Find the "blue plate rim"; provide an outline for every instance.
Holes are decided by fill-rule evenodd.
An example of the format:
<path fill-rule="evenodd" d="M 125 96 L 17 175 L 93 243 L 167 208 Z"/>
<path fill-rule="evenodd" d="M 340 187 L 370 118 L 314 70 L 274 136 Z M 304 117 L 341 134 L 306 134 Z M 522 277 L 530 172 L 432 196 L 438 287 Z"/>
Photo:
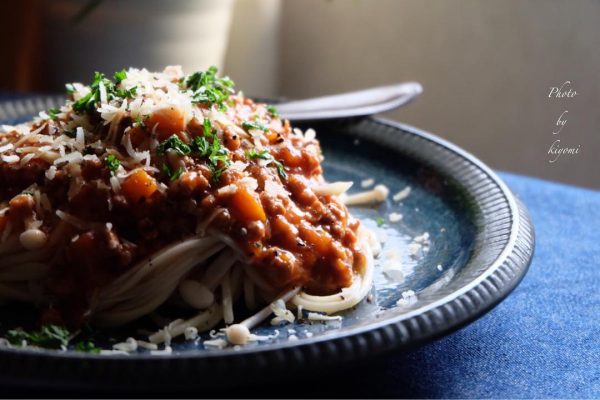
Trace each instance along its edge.
<path fill-rule="evenodd" d="M 403 132 L 411 136 L 422 144 L 428 143 L 461 158 L 466 167 L 474 168 L 489 179 L 488 185 L 493 184 L 499 189 L 506 204 L 511 221 L 509 237 L 500 255 L 476 278 L 455 291 L 436 301 L 405 313 L 376 321 L 366 326 L 348 328 L 343 332 L 301 339 L 297 341 L 235 350 L 180 353 L 166 356 L 155 356 L 140 354 L 133 357 L 50 351 L 26 351 L 15 349 L 0 349 L 0 356 L 0 372 L 11 375 L 9 370 L 1 365 L 19 365 L 31 367 L 37 361 L 45 358 L 49 366 L 54 359 L 58 363 L 67 360 L 88 360 L 90 371 L 117 363 L 130 366 L 143 364 L 161 365 L 160 370 L 177 363 L 191 366 L 204 360 L 219 360 L 222 367 L 232 364 L 231 359 L 238 360 L 246 357 L 245 368 L 262 364 L 267 360 L 281 366 L 291 359 L 303 365 L 309 364 L 311 360 L 333 358 L 346 359 L 339 354 L 351 353 L 353 359 L 394 349 L 407 349 L 442 336 L 463 326 L 482 316 L 507 296 L 518 284 L 524 276 L 530 264 L 535 245 L 533 225 L 525 207 L 496 173 L 475 156 L 454 144 L 433 134 L 407 124 L 380 118 L 368 118 L 352 123 L 367 124 L 387 130 Z M 62 96 L 41 96 L 32 98 L 0 103 L 0 121 L 21 116 L 25 111 L 40 110 L 54 105 L 61 100 Z M 470 295 L 474 299 L 466 300 Z"/>

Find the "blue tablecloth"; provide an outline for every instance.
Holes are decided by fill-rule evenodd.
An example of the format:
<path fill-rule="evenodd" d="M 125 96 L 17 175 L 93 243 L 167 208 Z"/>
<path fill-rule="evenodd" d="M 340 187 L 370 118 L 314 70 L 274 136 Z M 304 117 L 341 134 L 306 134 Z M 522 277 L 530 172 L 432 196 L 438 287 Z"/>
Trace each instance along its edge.
<path fill-rule="evenodd" d="M 600 192 L 588 190 L 501 172 L 502 177 L 527 206 L 530 211 L 536 231 L 536 250 L 529 272 L 521 283 L 509 297 L 485 316 L 459 331 L 409 353 L 388 355 L 365 368 L 325 378 L 308 389 L 295 388 L 286 395 L 302 396 L 448 398 L 600 398 L 600 234 Z M 286 397 L 283 389 L 274 395 Z"/>

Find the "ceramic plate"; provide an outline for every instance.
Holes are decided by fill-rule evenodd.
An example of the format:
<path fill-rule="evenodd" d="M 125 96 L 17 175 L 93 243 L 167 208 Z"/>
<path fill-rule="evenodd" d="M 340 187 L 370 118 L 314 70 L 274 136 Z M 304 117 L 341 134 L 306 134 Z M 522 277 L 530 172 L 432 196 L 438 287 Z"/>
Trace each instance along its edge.
<path fill-rule="evenodd" d="M 345 313 L 342 322 L 312 323 L 303 322 L 276 328 L 266 323 L 258 329 L 258 334 L 279 336 L 241 348 L 209 349 L 198 343 L 181 341 L 174 344 L 171 355 L 155 356 L 143 353 L 126 356 L 103 356 L 72 351 L 27 351 L 15 349 L 0 350 L 0 380 L 7 382 L 34 382 L 39 385 L 90 387 L 100 385 L 105 387 L 174 387 L 185 383 L 187 389 L 222 384 L 234 376 L 242 380 L 265 379 L 308 369 L 346 362 L 396 349 L 406 349 L 444 335 L 480 317 L 508 295 L 526 274 L 534 249 L 533 229 L 526 209 L 499 178 L 483 163 L 463 150 L 433 135 L 399 123 L 372 118 L 344 122 L 306 124 L 316 129 L 326 160 L 324 164 L 325 174 L 329 180 L 353 180 L 353 191 L 361 190 L 361 181 L 370 179 L 388 186 L 392 195 L 410 185 L 410 195 L 402 201 L 394 201 L 391 196 L 385 203 L 375 207 L 353 207 L 352 211 L 385 242 L 377 264 L 372 299 Z M 0 104 L 0 118 L 5 124 L 21 121 L 41 110 L 59 104 L 60 97 L 43 97 Z M 0 310 L 1 329 L 8 329 L 28 312 L 6 307 Z M 415 238 L 427 236 L 427 246 L 414 246 Z M 119 330 L 97 340 L 128 335 Z M 389 213 L 402 214 L 401 221 L 390 222 Z M 127 327 L 130 334 L 139 327 Z"/>

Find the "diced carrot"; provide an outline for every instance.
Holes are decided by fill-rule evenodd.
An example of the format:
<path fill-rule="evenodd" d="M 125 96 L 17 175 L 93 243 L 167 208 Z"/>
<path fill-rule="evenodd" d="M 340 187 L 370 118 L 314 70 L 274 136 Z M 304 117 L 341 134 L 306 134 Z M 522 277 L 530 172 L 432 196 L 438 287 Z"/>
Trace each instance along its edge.
<path fill-rule="evenodd" d="M 261 203 L 258 199 L 245 189 L 240 188 L 231 196 L 232 211 L 234 215 L 238 220 L 247 222 L 248 221 L 254 221 L 258 220 L 264 222 L 266 219 L 266 215 Z"/>
<path fill-rule="evenodd" d="M 147 120 L 146 123 L 149 129 L 154 130 L 159 141 L 164 141 L 174 134 L 179 135 L 185 128 L 184 114 L 180 108 L 173 106 L 171 106 L 154 111 Z"/>
<path fill-rule="evenodd" d="M 275 132 L 270 130 L 266 132 L 265 131 L 265 135 L 269 141 L 269 142 L 273 142 L 278 138 L 278 134 Z"/>
<path fill-rule="evenodd" d="M 311 247 L 318 253 L 322 255 L 328 253 L 330 249 L 332 240 L 331 236 L 326 232 L 321 230 L 317 230 L 311 227 L 305 226 L 300 226 L 300 235 L 303 240 L 310 244 Z"/>
<path fill-rule="evenodd" d="M 130 202 L 135 204 L 139 203 L 142 198 L 149 198 L 157 189 L 157 182 L 143 170 L 138 170 L 127 177 L 121 185 L 121 189 Z"/>

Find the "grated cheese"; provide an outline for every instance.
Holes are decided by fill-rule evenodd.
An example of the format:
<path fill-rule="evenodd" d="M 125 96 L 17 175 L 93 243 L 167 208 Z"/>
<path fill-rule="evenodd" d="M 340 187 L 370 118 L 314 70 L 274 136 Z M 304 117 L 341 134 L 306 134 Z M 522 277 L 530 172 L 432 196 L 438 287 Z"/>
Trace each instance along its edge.
<path fill-rule="evenodd" d="M 64 154 L 64 147 L 62 147 L 61 156 L 55 160 L 53 164 L 55 165 L 59 165 L 63 163 L 74 164 L 80 163 L 83 159 L 83 155 L 79 152 L 72 152 L 68 154 Z"/>
<path fill-rule="evenodd" d="M 169 345 L 165 345 L 165 348 L 162 350 L 151 350 L 150 353 L 152 355 L 160 356 L 169 355 L 173 353 L 172 349 Z"/>
<path fill-rule="evenodd" d="M 371 178 L 367 179 L 365 179 L 361 181 L 361 187 L 363 188 L 367 188 L 373 186 L 375 182 L 375 180 Z"/>
<path fill-rule="evenodd" d="M 125 342 L 117 343 L 112 346 L 113 350 L 119 351 L 123 351 L 128 353 L 137 351 L 138 347 L 138 343 L 137 342 L 134 338 L 130 337 L 128 338 L 127 338 Z"/>
<path fill-rule="evenodd" d="M 412 189 L 409 185 L 402 190 L 393 195 L 393 197 L 392 197 L 395 202 L 399 202 L 405 199 L 410 195 Z"/>
<path fill-rule="evenodd" d="M 340 321 L 343 319 L 342 316 L 336 315 L 338 316 L 331 316 L 314 312 L 309 312 L 307 316 L 308 320 L 313 321 L 321 321 L 325 322 L 332 321 Z"/>
<path fill-rule="evenodd" d="M 198 338 L 198 330 L 196 327 L 190 326 L 188 327 L 186 327 L 184 331 L 184 335 L 186 340 L 194 340 Z"/>
<path fill-rule="evenodd" d="M 14 148 L 14 145 L 12 143 L 8 143 L 8 144 L 0 146 L 0 153 L 3 153 Z"/>
<path fill-rule="evenodd" d="M 393 212 L 391 213 L 390 213 L 388 217 L 390 222 L 392 222 L 392 223 L 401 221 L 403 219 L 403 215 L 398 213 Z"/>
<path fill-rule="evenodd" d="M 106 88 L 103 82 L 101 80 L 99 84 L 100 100 L 101 104 L 105 104 L 108 102 Z"/>
<path fill-rule="evenodd" d="M 279 325 L 283 323 L 293 323 L 295 320 L 295 316 L 291 311 L 287 309 L 283 300 L 279 299 L 271 304 L 270 307 L 272 311 L 275 316 L 271 321 L 271 325 Z"/>
<path fill-rule="evenodd" d="M 36 156 L 34 155 L 36 154 L 30 153 L 26 155 L 20 160 L 20 164 L 23 165 L 25 165 L 27 163 Z"/>
<path fill-rule="evenodd" d="M 347 191 L 353 186 L 353 182 L 349 181 L 347 182 L 341 181 L 329 183 L 319 185 L 312 188 L 313 192 L 317 195 L 341 195 Z"/>
<path fill-rule="evenodd" d="M 83 151 L 85 147 L 85 137 L 84 132 L 82 127 L 77 127 L 76 130 L 75 148 L 80 151 Z"/>
<path fill-rule="evenodd" d="M 363 205 L 375 202 L 384 202 L 389 194 L 389 190 L 386 185 L 381 184 L 375 186 L 372 190 L 363 192 L 355 193 L 347 196 L 343 202 L 347 205 Z"/>
<path fill-rule="evenodd" d="M 409 306 L 414 304 L 418 301 L 416 293 L 412 290 L 409 290 L 402 292 L 401 297 L 396 303 L 397 306 Z"/>
<path fill-rule="evenodd" d="M 4 156 L 6 155 L 1 155 L 0 157 L 4 163 L 15 163 L 19 161 L 20 159 L 21 158 L 17 155 L 12 155 Z"/>
<path fill-rule="evenodd" d="M 56 215 L 63 220 L 78 228 L 82 230 L 88 229 L 90 225 L 86 222 L 72 215 L 61 210 L 56 210 Z"/>
<path fill-rule="evenodd" d="M 149 350 L 156 350 L 158 349 L 158 345 L 144 341 L 140 340 L 137 340 L 137 343 L 138 347 Z"/>
<path fill-rule="evenodd" d="M 203 343 L 204 346 L 213 347 L 220 349 L 227 347 L 228 343 L 226 340 L 219 338 L 211 340 L 205 340 Z"/>

